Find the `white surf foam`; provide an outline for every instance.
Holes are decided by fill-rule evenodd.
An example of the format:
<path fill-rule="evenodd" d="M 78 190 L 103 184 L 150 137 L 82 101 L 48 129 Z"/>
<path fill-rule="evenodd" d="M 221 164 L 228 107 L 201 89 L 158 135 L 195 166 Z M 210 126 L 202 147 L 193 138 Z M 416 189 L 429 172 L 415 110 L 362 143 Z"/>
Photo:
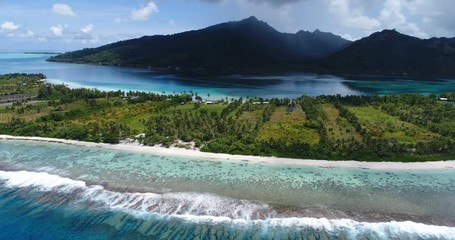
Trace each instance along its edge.
<path fill-rule="evenodd" d="M 335 234 L 342 233 L 350 238 L 356 239 L 360 236 L 368 236 L 375 239 L 455 239 L 455 228 L 451 227 L 428 225 L 409 221 L 403 222 L 381 222 L 377 223 L 361 222 L 348 219 L 304 218 L 277 218 L 275 213 L 269 205 L 249 201 L 239 200 L 209 194 L 195 193 L 169 193 L 165 194 L 145 193 L 125 193 L 109 191 L 98 185 L 87 186 L 85 182 L 62 177 L 46 173 L 22 171 L 16 172 L 0 171 L 0 181 L 5 187 L 16 188 L 32 188 L 38 191 L 49 192 L 73 193 L 77 192 L 79 196 L 77 201 L 89 201 L 98 203 L 111 209 L 130 213 L 139 216 L 150 214 L 159 214 L 165 217 L 177 218 L 188 221 L 201 223 L 226 224 L 241 226 L 257 225 L 274 229 L 287 229 L 295 231 L 301 229 L 310 229 Z"/>
<path fill-rule="evenodd" d="M 232 199 L 209 194 L 191 193 L 168 193 L 164 194 L 146 193 L 126 193 L 109 191 L 98 185 L 87 186 L 85 182 L 62 177 L 42 172 L 34 172 L 22 171 L 16 172 L 0 171 L 0 180 L 4 180 L 4 186 L 17 188 L 32 187 L 40 191 L 50 191 L 68 193 L 72 193 L 78 190 L 80 195 L 80 201 L 93 201 L 104 205 L 112 209 L 121 210 L 133 210 L 137 211 L 172 215 L 195 215 L 218 216 L 226 216 L 233 219 L 243 219 L 247 220 L 260 218 L 271 217 L 275 214 L 267 204 L 254 203 L 249 201 Z"/>

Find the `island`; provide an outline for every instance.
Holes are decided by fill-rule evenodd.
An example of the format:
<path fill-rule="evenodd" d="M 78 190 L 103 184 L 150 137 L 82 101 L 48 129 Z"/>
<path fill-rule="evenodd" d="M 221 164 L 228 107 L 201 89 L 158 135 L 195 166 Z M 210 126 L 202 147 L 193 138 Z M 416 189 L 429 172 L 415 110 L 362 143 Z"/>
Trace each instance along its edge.
<path fill-rule="evenodd" d="M 422 39 L 400 33 L 394 29 L 379 31 L 353 42 L 331 33 L 318 30 L 312 32 L 300 31 L 293 33 L 281 33 L 266 23 L 253 16 L 243 20 L 223 23 L 197 30 L 168 35 L 145 36 L 109 44 L 95 48 L 89 48 L 65 53 L 50 57 L 48 61 L 57 62 L 150 68 L 166 71 L 203 76 L 212 75 L 221 76 L 231 74 L 265 74 L 299 72 L 315 72 L 328 74 L 373 76 L 429 79 L 455 76 L 455 38 L 438 38 Z"/>
<path fill-rule="evenodd" d="M 408 162 L 449 160 L 455 158 L 455 104 L 455 93 L 436 95 L 404 94 L 381 96 L 305 96 L 295 99 L 265 99 L 259 98 L 215 99 L 192 92 L 185 92 L 172 94 L 116 91 L 102 91 L 95 89 L 71 89 L 64 85 L 46 84 L 41 74 L 12 74 L 0 76 L 3 82 L 22 81 L 15 86 L 30 86 L 22 92 L 0 82 L 5 95 L 16 93 L 35 93 L 37 102 L 14 102 L 0 107 L 0 134 L 67 139 L 114 144 L 127 141 L 135 141 L 144 145 L 195 149 L 205 152 L 306 159 L 380 161 Z"/>

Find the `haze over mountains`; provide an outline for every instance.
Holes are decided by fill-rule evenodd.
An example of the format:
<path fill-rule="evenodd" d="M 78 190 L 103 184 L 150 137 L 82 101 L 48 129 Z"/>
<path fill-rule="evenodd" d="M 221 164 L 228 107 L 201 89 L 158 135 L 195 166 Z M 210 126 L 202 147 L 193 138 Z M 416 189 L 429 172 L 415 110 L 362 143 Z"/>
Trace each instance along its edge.
<path fill-rule="evenodd" d="M 254 17 L 250 17 L 241 21 L 218 24 L 204 29 L 163 36 L 146 36 L 136 39 L 123 41 L 95 48 L 70 52 L 48 59 L 51 61 L 108 65 L 145 67 L 175 69 L 192 72 L 216 74 L 237 73 L 255 73 L 275 71 L 312 71 L 349 74 L 376 74 L 399 75 L 432 76 L 455 76 L 455 38 L 435 38 L 424 40 L 401 34 L 393 30 L 386 30 L 375 33 L 354 43 L 333 34 L 317 30 L 313 32 L 301 31 L 294 34 L 279 32 L 264 22 L 260 21 Z"/>

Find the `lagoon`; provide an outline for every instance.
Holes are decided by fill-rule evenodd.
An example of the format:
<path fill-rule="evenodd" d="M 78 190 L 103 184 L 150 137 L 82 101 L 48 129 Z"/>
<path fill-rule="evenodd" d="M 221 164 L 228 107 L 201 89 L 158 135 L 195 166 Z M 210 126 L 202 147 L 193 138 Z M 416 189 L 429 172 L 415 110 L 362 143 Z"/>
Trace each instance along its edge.
<path fill-rule="evenodd" d="M 0 239 L 30 238 L 35 239 L 136 239 L 141 238 L 164 239 L 280 239 L 284 238 L 323 239 L 455 239 L 455 173 L 453 169 L 427 170 L 380 170 L 357 168 L 334 168 L 272 164 L 267 165 L 251 161 L 215 161 L 203 158 L 166 156 L 52 143 L 21 141 L 0 141 Z M 0 73 L 45 73 L 50 83 L 63 83 L 73 87 L 87 87 L 105 90 L 132 90 L 169 93 L 192 92 L 212 98 L 257 96 L 262 97 L 298 97 L 302 95 L 339 94 L 384 94 L 415 92 L 427 94 L 455 91 L 455 80 L 436 80 L 432 81 L 348 79 L 329 75 L 303 74 L 292 74 L 277 76 L 228 76 L 217 78 L 201 78 L 185 77 L 144 69 L 71 64 L 46 62 L 47 54 L 0 54 Z"/>
<path fill-rule="evenodd" d="M 80 87 L 97 88 L 101 90 L 146 91 L 160 93 L 171 93 L 192 92 L 197 93 L 204 98 L 244 97 L 283 98 L 293 98 L 305 95 L 315 96 L 340 94 L 345 95 L 379 95 L 399 93 L 420 93 L 425 94 L 449 92 L 455 92 L 455 79 L 442 79 L 423 81 L 418 81 L 410 79 L 386 79 L 376 78 L 372 80 L 368 78 L 358 78 L 352 79 L 329 75 L 322 75 L 307 73 L 299 73 L 279 75 L 253 76 L 238 75 L 219 77 L 192 77 L 175 75 L 149 69 L 74 64 L 46 62 L 45 60 L 52 55 L 44 54 L 17 54 L 0 54 L 0 74 L 11 73 L 44 73 L 48 78 L 48 82 L 58 84 L 63 83 L 73 87 Z"/>

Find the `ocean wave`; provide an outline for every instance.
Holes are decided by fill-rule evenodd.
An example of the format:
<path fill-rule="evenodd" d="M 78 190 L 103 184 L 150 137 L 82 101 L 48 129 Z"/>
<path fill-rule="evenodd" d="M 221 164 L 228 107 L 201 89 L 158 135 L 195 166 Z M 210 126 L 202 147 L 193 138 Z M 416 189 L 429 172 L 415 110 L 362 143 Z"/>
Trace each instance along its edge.
<path fill-rule="evenodd" d="M 343 219 L 280 217 L 271 205 L 263 203 L 235 199 L 203 193 L 167 193 L 163 194 L 149 193 L 126 193 L 110 191 L 99 185 L 88 185 L 84 182 L 42 172 L 17 171 L 19 172 L 0 171 L 0 182 L 4 187 L 13 188 L 26 188 L 38 192 L 67 194 L 72 196 L 69 201 L 81 203 L 95 203 L 96 207 L 125 212 L 137 217 L 145 218 L 149 215 L 158 215 L 165 219 L 178 219 L 189 222 L 210 225 L 227 225 L 239 228 L 246 228 L 253 227 L 263 229 L 267 231 L 301 231 L 308 229 L 315 231 L 321 231 L 334 236 L 339 235 L 354 239 L 365 236 L 374 239 L 455 239 L 455 228 L 451 227 L 430 225 L 408 221 L 402 222 L 361 222 L 349 219 Z"/>

